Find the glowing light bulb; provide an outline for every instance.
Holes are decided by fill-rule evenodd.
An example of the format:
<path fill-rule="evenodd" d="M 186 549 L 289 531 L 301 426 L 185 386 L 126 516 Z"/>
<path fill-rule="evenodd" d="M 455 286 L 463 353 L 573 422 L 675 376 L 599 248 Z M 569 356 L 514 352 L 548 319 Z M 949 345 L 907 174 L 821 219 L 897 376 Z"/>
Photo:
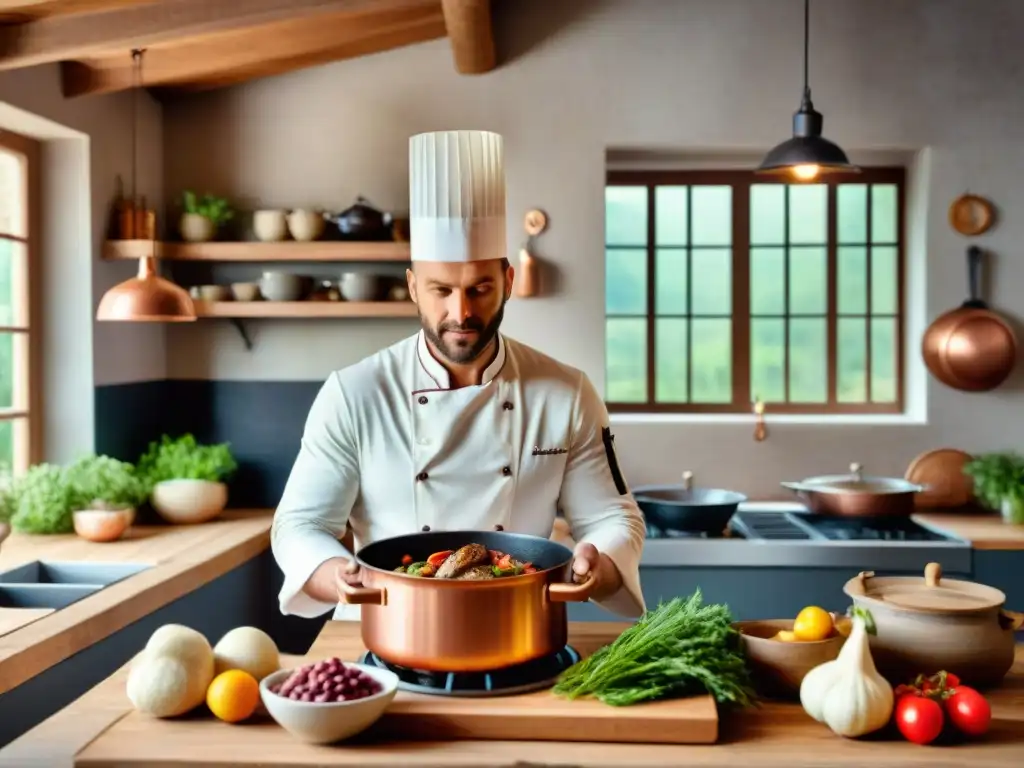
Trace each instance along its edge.
<path fill-rule="evenodd" d="M 793 175 L 800 180 L 808 180 L 813 179 L 818 175 L 820 168 L 817 164 L 805 164 L 794 166 L 793 171 Z"/>

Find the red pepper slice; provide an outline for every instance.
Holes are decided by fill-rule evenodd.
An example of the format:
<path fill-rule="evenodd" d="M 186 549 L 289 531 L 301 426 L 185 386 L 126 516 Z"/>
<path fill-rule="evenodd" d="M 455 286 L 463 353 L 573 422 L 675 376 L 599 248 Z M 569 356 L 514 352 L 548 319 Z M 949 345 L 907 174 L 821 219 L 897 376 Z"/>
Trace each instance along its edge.
<path fill-rule="evenodd" d="M 502 571 L 511 570 L 515 567 L 512 561 L 511 555 L 505 553 L 500 559 L 495 566 Z"/>
<path fill-rule="evenodd" d="M 407 566 L 414 562 L 411 555 L 407 554 L 402 557 L 401 564 Z"/>
<path fill-rule="evenodd" d="M 427 563 L 434 568 L 439 568 L 442 563 L 451 555 L 453 551 L 450 550 L 446 551 L 441 551 L 431 554 L 427 559 Z"/>
<path fill-rule="evenodd" d="M 522 573 L 526 574 L 535 573 L 537 572 L 537 568 L 531 565 L 526 565 L 523 569 Z"/>
<path fill-rule="evenodd" d="M 490 560 L 492 566 L 497 566 L 503 555 L 500 551 L 494 550 L 488 550 L 488 553 Z"/>

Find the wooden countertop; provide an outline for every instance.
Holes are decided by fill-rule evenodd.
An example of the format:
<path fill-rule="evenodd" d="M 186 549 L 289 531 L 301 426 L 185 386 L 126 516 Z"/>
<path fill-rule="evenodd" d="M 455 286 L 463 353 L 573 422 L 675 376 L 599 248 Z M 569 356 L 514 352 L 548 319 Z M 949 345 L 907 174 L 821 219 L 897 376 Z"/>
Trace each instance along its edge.
<path fill-rule="evenodd" d="M 124 691 L 128 666 L 0 751 L 0 766 L 7 768 L 82 766 L 93 768 L 169 765 L 243 766 L 383 766 L 414 765 L 418 768 L 545 766 L 720 766 L 755 765 L 759 767 L 862 766 L 1018 766 L 1024 742 L 1024 645 L 1020 645 L 1014 668 L 1001 686 L 987 694 L 993 710 L 993 724 L 988 735 L 968 745 L 923 747 L 896 739 L 846 740 L 810 719 L 796 703 L 766 703 L 758 710 L 722 715 L 720 739 L 716 745 L 682 746 L 511 741 L 393 742 L 352 741 L 344 746 L 313 747 L 297 742 L 271 721 L 262 720 L 232 727 L 205 714 L 176 721 L 156 721 L 133 713 Z M 310 650 L 309 660 L 332 656 L 355 659 L 362 650 L 358 622 L 332 622 Z M 606 623 L 609 639 L 629 626 L 624 623 Z M 283 663 L 290 665 L 307 660 L 287 656 Z"/>
<path fill-rule="evenodd" d="M 217 520 L 194 526 L 153 525 L 132 527 L 123 539 L 108 543 L 91 543 L 73 534 L 37 536 L 14 533 L 0 545 L 0 572 L 37 560 L 143 563 L 153 566 L 56 611 L 29 609 L 0 609 L 0 694 L 17 686 L 59 662 L 231 570 L 269 548 L 272 513 L 268 510 L 228 510 Z"/>
<path fill-rule="evenodd" d="M 975 550 L 1024 550 L 1024 525 L 1006 524 L 998 514 L 974 514 L 970 515 L 935 512 L 914 514 L 912 519 L 924 525 L 941 530 L 969 541 Z"/>

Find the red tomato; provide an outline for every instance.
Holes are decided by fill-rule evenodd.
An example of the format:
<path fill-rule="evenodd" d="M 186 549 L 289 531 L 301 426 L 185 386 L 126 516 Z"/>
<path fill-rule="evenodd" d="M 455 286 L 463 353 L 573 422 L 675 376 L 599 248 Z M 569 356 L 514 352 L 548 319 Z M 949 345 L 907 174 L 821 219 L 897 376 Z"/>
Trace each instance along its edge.
<path fill-rule="evenodd" d="M 945 700 L 946 713 L 950 720 L 961 732 L 970 736 L 979 736 L 988 731 L 991 721 L 991 708 L 986 699 L 974 689 L 966 686 L 958 686 L 949 698 Z"/>
<path fill-rule="evenodd" d="M 946 673 L 946 686 L 949 688 L 955 688 L 960 686 L 961 682 L 959 678 L 955 674 L 951 673 Z"/>
<path fill-rule="evenodd" d="M 896 702 L 895 718 L 897 726 L 906 739 L 917 744 L 929 744 L 939 736 L 943 729 L 944 719 L 942 707 L 932 699 L 916 696 L 903 696 Z"/>

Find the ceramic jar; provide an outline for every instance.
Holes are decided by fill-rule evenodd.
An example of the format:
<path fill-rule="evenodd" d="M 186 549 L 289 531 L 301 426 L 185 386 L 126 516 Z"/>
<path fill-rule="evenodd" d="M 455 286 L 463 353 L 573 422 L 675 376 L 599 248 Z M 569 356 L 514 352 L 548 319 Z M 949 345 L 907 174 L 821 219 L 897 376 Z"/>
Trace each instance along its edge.
<path fill-rule="evenodd" d="M 967 685 L 983 688 L 998 684 L 1012 667 L 1015 649 L 1015 631 L 1024 624 L 1024 614 L 1004 610 L 1005 594 L 994 588 L 968 581 L 943 579 L 939 563 L 928 563 L 923 577 L 877 577 L 871 572 L 863 572 L 846 583 L 843 590 L 855 604 L 869 610 L 877 633 L 868 637 L 871 653 L 879 672 L 894 685 L 912 681 L 919 673 L 930 675 L 942 670 L 954 673 Z"/>

